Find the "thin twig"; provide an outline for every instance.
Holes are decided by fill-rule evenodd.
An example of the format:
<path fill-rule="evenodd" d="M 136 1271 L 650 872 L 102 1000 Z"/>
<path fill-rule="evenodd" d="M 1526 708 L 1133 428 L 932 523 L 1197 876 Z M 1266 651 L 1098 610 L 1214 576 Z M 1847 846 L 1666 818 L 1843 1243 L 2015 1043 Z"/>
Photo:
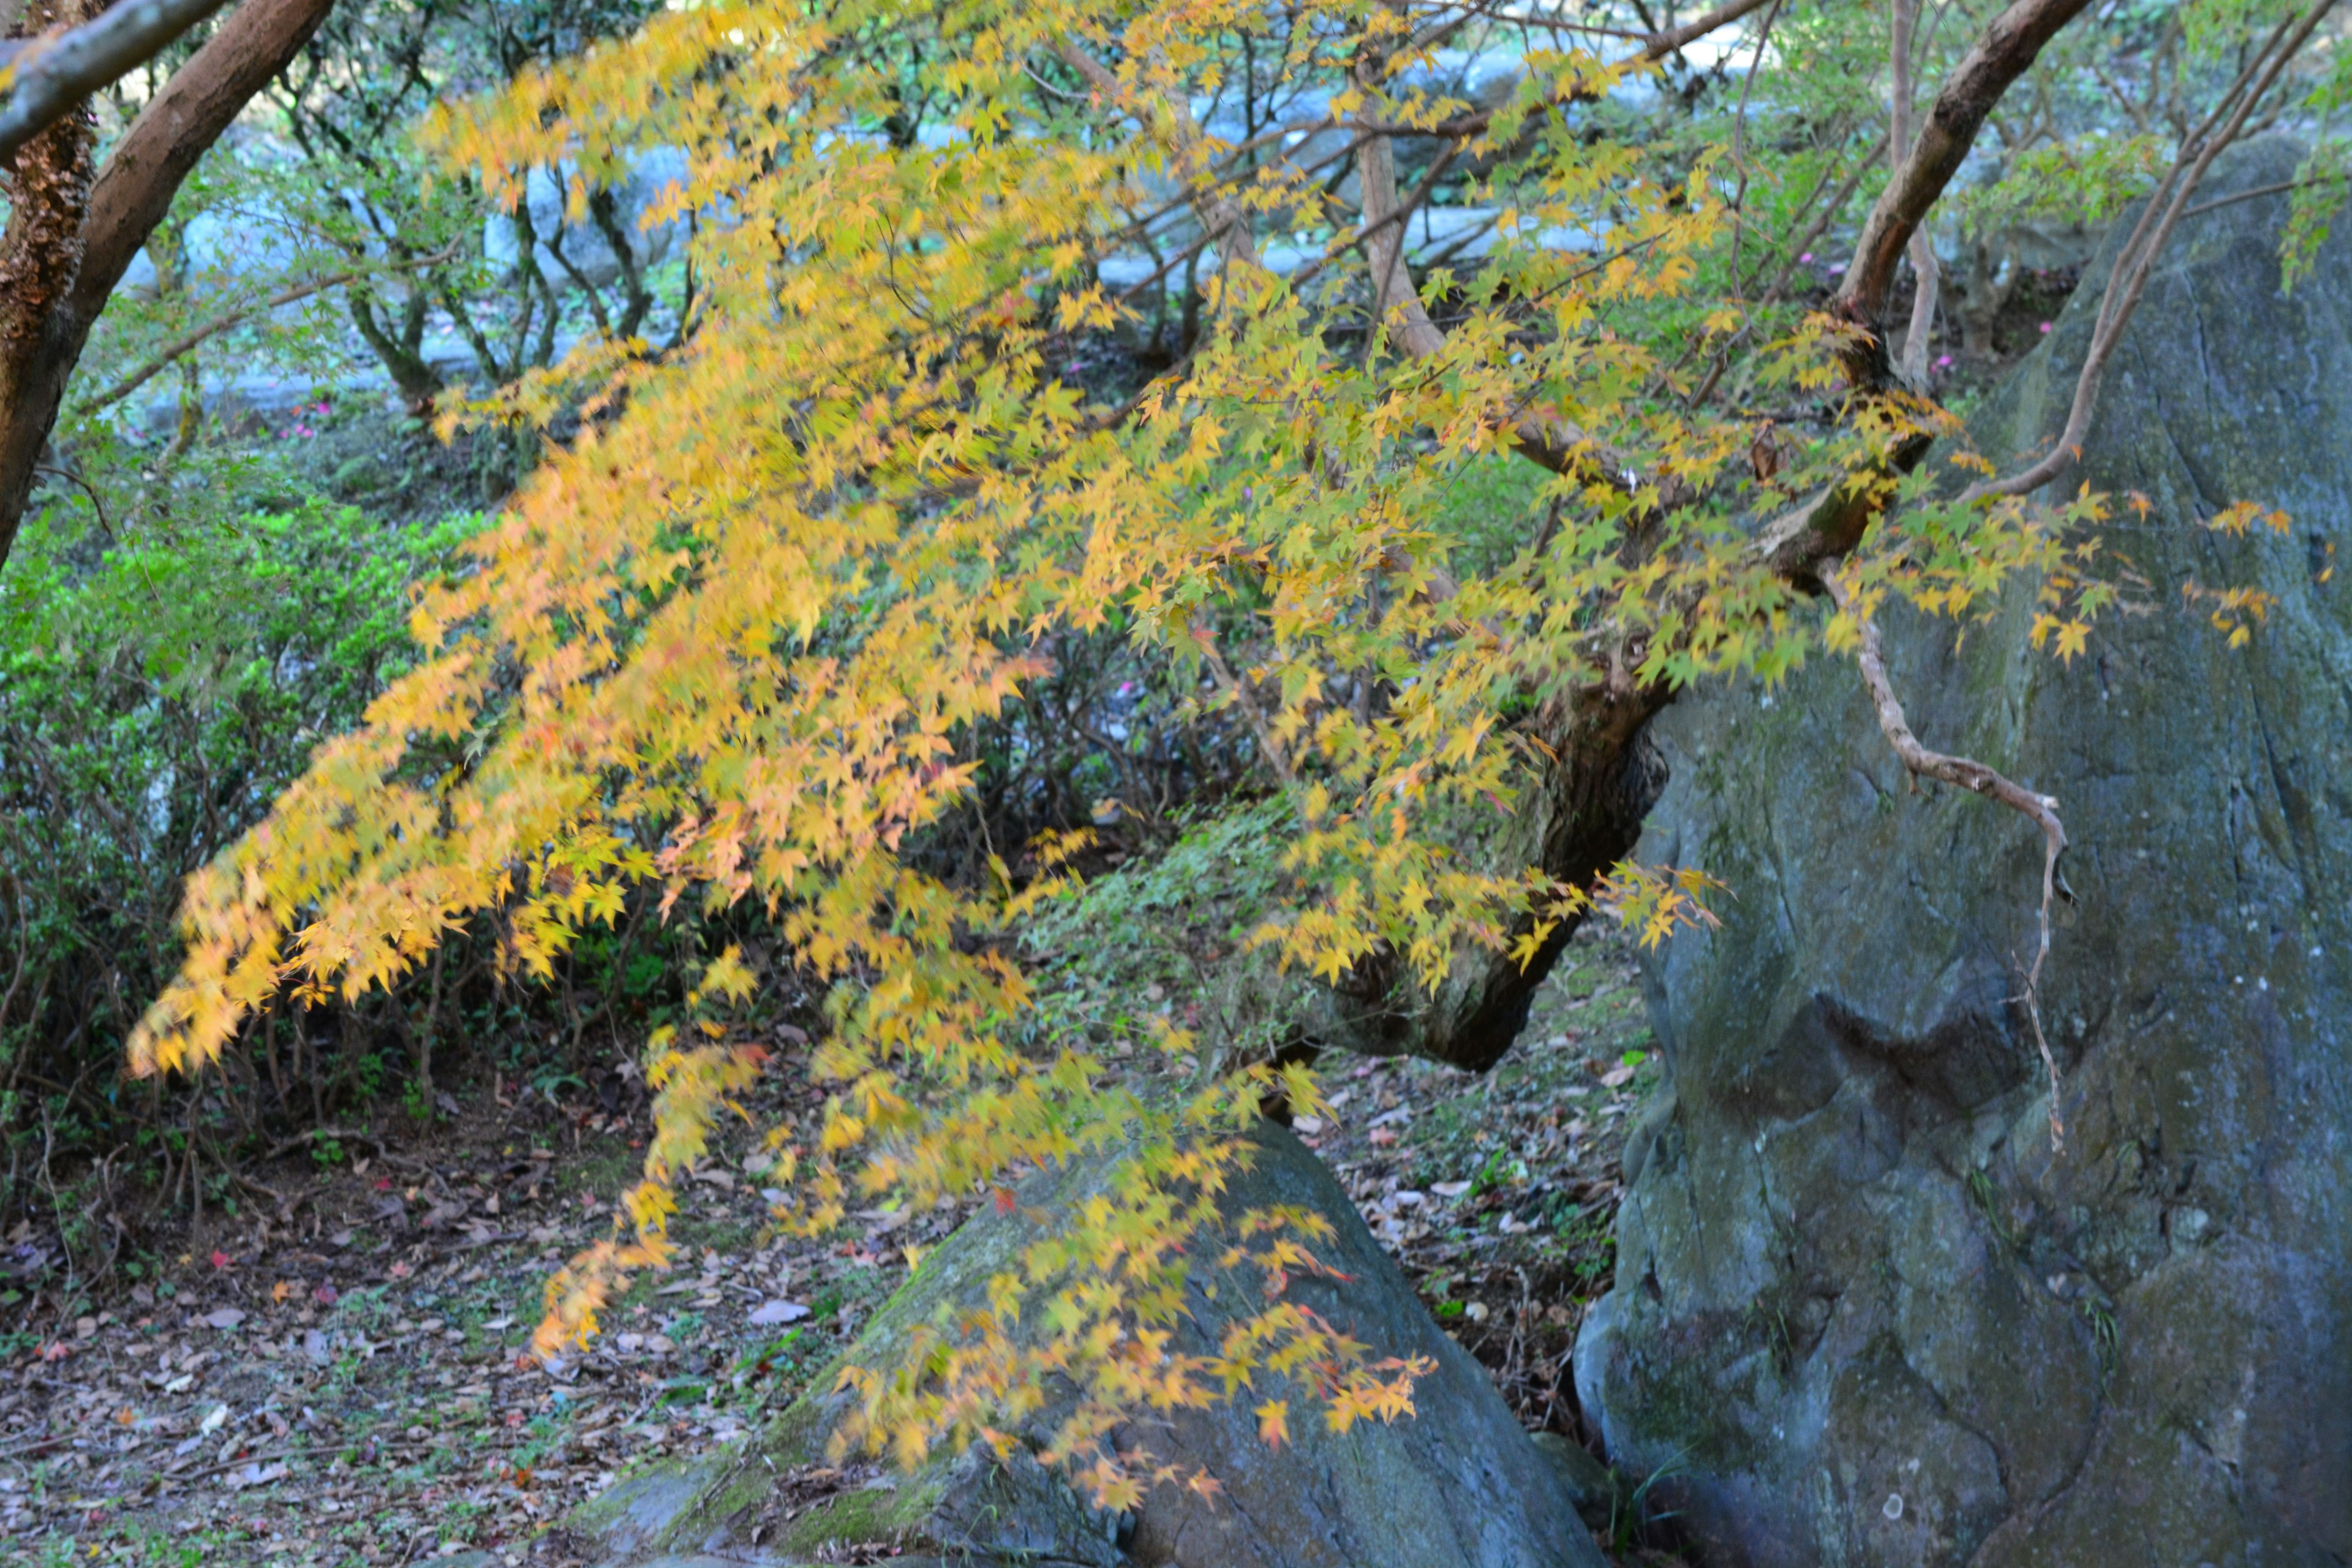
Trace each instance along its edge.
<path fill-rule="evenodd" d="M 2340 183 L 2352 178 L 2352 174 L 2336 174 L 2263 185 L 2221 196 L 2186 208 L 2181 216 L 2185 218 L 2239 203 L 2316 185 Z"/>
<path fill-rule="evenodd" d="M 1837 571 L 1822 573 L 1822 584 L 1836 605 L 1853 620 L 1858 636 L 1856 659 L 1880 728 L 1909 774 L 1938 780 L 2011 808 L 2035 824 L 2043 835 L 2045 851 L 2038 919 L 2038 942 L 2032 963 L 2024 969 L 2022 1000 L 2051 1085 L 2050 1119 L 2053 1151 L 2063 1150 L 2064 1127 L 2060 1110 L 2060 1073 L 2043 1032 L 2038 1006 L 2038 981 L 2051 945 L 2052 906 L 2059 889 L 2058 864 L 2068 844 L 2055 798 L 2027 790 L 1984 763 L 1928 750 L 1918 741 L 1895 694 L 1885 663 L 1879 628 L 1874 617 L 1855 610 L 1852 589 Z"/>
<path fill-rule="evenodd" d="M 434 266 L 452 258 L 457 250 L 455 245 L 431 256 L 416 258 L 390 268 L 357 268 L 313 279 L 289 288 L 263 300 L 222 314 L 176 340 L 110 386 L 76 405 L 72 413 L 84 417 L 126 397 L 169 365 L 212 337 L 256 316 L 320 292 L 385 270 L 401 271 Z"/>
<path fill-rule="evenodd" d="M 2193 137 L 2183 147 L 2182 159 L 2158 188 L 2114 264 L 2063 430 L 2048 454 L 2017 476 L 1970 485 L 1958 498 L 1963 504 L 1990 497 L 2024 495 L 2053 480 L 2077 458 L 2096 404 L 2105 367 L 2189 200 L 2217 155 L 2235 140 L 2251 112 L 2336 1 L 2318 0 L 2300 19 L 2282 24 L 2246 71 L 2263 67 L 2249 90 L 2244 74 L 2222 103 L 2237 100 L 2225 124 L 2210 138 Z M 2161 219 L 2149 227 L 2161 206 Z"/>
<path fill-rule="evenodd" d="M 363 1143 L 377 1150 L 378 1157 L 389 1163 L 400 1163 L 419 1171 L 425 1168 L 421 1163 L 400 1159 L 394 1155 L 385 1142 L 373 1134 L 353 1129 L 319 1126 L 283 1141 L 262 1154 L 257 1163 L 265 1164 L 306 1144 L 321 1141 Z"/>
<path fill-rule="evenodd" d="M 1195 622 L 1190 632 L 1218 685 L 1233 697 L 1275 771 L 1286 786 L 1297 781 L 1285 752 L 1277 737 L 1271 731 L 1245 687 L 1234 675 L 1216 647 L 1213 634 L 1204 623 Z"/>
<path fill-rule="evenodd" d="M 1728 270 L 1735 288 L 1739 275 L 1746 211 L 1745 205 L 1751 174 L 1746 151 L 1746 132 L 1750 93 L 1780 8 L 1780 0 L 1773 0 L 1760 26 L 1749 68 L 1743 78 L 1733 124 L 1731 159 L 1740 174 L 1731 205 L 1734 221 Z"/>
<path fill-rule="evenodd" d="M 5 994 L 0 994 L 0 1026 L 4 1026 L 27 967 L 31 944 L 29 913 L 19 884 L 14 876 L 0 878 L 0 883 L 4 883 L 10 912 L 17 916 L 18 940 L 16 963 L 10 983 Z M 38 1010 L 37 997 L 36 1015 Z"/>

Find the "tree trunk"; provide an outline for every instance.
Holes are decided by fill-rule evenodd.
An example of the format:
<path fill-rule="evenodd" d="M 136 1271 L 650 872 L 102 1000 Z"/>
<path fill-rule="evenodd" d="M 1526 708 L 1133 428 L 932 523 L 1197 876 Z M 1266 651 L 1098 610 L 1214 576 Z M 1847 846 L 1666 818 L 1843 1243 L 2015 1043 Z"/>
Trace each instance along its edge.
<path fill-rule="evenodd" d="M 1538 723 L 1538 732 L 1552 755 L 1490 856 L 1497 867 L 1535 867 L 1562 884 L 1587 888 L 1632 854 L 1647 812 L 1665 781 L 1643 731 L 1673 697 L 1665 684 L 1628 685 L 1617 690 L 1591 692 Z M 1307 1045 L 1376 1056 L 1412 1055 L 1480 1072 L 1500 1060 L 1525 1024 L 1530 1002 L 1580 921 L 1566 919 L 1524 967 L 1507 952 L 1475 946 L 1461 950 L 1434 995 L 1425 995 L 1391 963 L 1370 963 L 1352 978 L 1320 993 L 1304 1030 Z"/>
<path fill-rule="evenodd" d="M 83 221 L 95 175 L 92 119 L 86 106 L 56 121 L 19 148 L 8 178 L 9 218 L 0 240 L 0 563 L 5 555 L 55 411 L 53 362 L 59 354 L 55 326 L 68 310 L 84 256 Z M 34 29 L 81 21 L 95 0 L 65 0 L 62 5 L 34 5 L 23 20 Z M 49 416 L 35 423 L 16 417 L 19 410 L 41 406 L 45 398 Z"/>
<path fill-rule="evenodd" d="M 147 104 L 93 178 L 89 172 L 91 135 L 87 110 L 60 120 L 20 149 L 10 184 L 12 216 L 0 244 L 0 566 L 5 566 L 71 374 L 99 312 L 198 160 L 256 94 L 284 68 L 325 17 L 333 0 L 246 0 Z"/>

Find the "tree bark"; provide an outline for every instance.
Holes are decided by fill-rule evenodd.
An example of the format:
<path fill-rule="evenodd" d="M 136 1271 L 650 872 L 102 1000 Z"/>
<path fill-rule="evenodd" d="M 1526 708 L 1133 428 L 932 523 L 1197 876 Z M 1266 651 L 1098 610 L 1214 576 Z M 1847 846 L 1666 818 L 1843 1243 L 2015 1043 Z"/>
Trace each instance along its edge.
<path fill-rule="evenodd" d="M 84 256 L 83 217 L 94 178 L 92 119 L 86 109 L 54 120 L 17 148 L 8 181 L 9 217 L 0 239 L 0 411 L 11 412 L 37 398 L 49 353 L 47 325 L 67 308 Z M 61 5 L 36 6 L 25 19 L 37 26 L 79 21 L 92 0 L 64 0 Z M 27 487 L 41 442 L 35 440 L 21 463 Z M 0 453 L 14 447 L 0 434 Z M 0 547 L 13 538 L 13 520 Z"/>
<path fill-rule="evenodd" d="M 90 132 L 87 110 L 69 114 L 27 142 L 16 159 L 10 224 L 0 242 L 0 567 L 4 567 L 29 499 L 36 466 L 54 427 L 68 379 L 100 310 L 196 163 L 253 97 L 288 64 L 325 17 L 333 0 L 246 0 L 142 110 L 93 179 L 88 173 Z"/>
<path fill-rule="evenodd" d="M 77 110 L 89 94 L 149 59 L 183 33 L 218 8 L 224 0 L 121 0 L 110 9 L 57 37 L 0 42 L 0 65 L 16 65 L 11 92 L 0 106 L 0 160 Z M 52 18 L 69 23 L 91 16 L 97 7 L 84 5 L 79 16 Z"/>
<path fill-rule="evenodd" d="M 1549 752 L 1490 858 L 1497 866 L 1538 868 L 1559 883 L 1588 888 L 1631 856 L 1664 780 L 1661 763 L 1643 737 L 1646 725 L 1673 698 L 1665 683 L 1636 684 L 1630 679 L 1580 694 L 1539 718 L 1532 728 Z M 1531 1001 L 1581 920 L 1564 919 L 1524 967 L 1506 951 L 1477 946 L 1463 948 L 1434 994 L 1423 994 L 1394 962 L 1374 962 L 1315 996 L 1299 1044 L 1370 1056 L 1415 1056 L 1475 1072 L 1490 1068 L 1507 1051 L 1526 1023 Z"/>
<path fill-rule="evenodd" d="M 2032 68 L 2042 47 L 2089 4 L 2089 0 L 2016 0 L 1992 22 L 1940 89 L 1903 164 L 1885 188 L 1866 220 L 1834 307 L 1840 317 L 1863 329 L 1867 338 L 1849 358 L 1849 378 L 1859 390 L 1885 387 L 1891 373 L 1885 348 L 1885 310 L 1899 264 L 1913 237 L 1969 152 L 1988 114 L 2015 80 Z"/>

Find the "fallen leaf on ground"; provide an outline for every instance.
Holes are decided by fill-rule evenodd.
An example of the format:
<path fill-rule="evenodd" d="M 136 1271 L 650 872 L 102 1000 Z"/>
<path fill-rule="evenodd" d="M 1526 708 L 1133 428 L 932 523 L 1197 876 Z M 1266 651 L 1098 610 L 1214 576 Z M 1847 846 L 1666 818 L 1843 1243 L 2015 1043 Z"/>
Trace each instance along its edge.
<path fill-rule="evenodd" d="M 783 1300 L 771 1300 L 749 1314 L 748 1321 L 754 1326 L 774 1326 L 794 1322 L 810 1316 L 812 1309 L 801 1303 Z"/>

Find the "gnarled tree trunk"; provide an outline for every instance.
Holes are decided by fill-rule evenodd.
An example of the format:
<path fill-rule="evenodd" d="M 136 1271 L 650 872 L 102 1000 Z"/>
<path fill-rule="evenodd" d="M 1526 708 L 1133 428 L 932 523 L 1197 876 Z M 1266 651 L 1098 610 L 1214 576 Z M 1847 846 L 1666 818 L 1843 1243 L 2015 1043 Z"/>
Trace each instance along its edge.
<path fill-rule="evenodd" d="M 10 221 L 0 241 L 0 566 L 5 566 L 71 375 L 100 311 L 196 163 L 249 101 L 294 56 L 326 16 L 333 0 L 246 0 L 152 100 L 93 174 L 91 122 L 85 107 L 55 121 L 19 148 L 9 177 Z M 37 12 L 26 19 L 43 25 L 84 21 L 96 11 L 95 0 L 64 0 L 77 12 Z"/>

